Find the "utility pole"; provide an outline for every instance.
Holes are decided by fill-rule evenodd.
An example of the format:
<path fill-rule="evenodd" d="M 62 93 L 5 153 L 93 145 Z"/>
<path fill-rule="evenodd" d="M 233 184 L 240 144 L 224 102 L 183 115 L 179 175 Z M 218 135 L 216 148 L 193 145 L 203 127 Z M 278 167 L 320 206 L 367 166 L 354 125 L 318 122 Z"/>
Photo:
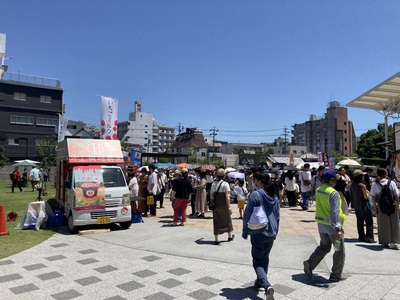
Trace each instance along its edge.
<path fill-rule="evenodd" d="M 286 155 L 287 153 L 287 137 L 289 132 L 286 126 L 284 128 L 284 139 L 283 150 L 283 154 Z"/>
<path fill-rule="evenodd" d="M 181 134 L 184 129 L 183 125 L 182 127 L 180 122 L 179 124 L 178 122 L 178 151 L 179 155 L 181 153 L 181 149 L 180 145 L 181 141 Z"/>
<path fill-rule="evenodd" d="M 215 137 L 217 134 L 217 133 L 219 130 L 215 128 L 215 126 L 211 129 L 209 130 L 213 133 L 209 134 L 213 137 L 213 158 L 215 154 Z"/>

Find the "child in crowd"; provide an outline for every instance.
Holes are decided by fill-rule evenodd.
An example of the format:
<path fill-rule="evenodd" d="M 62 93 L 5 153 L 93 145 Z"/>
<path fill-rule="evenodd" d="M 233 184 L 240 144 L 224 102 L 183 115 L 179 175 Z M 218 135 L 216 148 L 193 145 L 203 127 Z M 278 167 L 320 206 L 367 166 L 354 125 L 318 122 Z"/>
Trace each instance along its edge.
<path fill-rule="evenodd" d="M 236 196 L 239 210 L 239 219 L 242 219 L 243 217 L 243 212 L 245 205 L 246 199 L 248 195 L 248 191 L 244 184 L 244 180 L 242 179 L 238 179 L 235 183 L 233 187 L 233 189 L 235 196 Z"/>

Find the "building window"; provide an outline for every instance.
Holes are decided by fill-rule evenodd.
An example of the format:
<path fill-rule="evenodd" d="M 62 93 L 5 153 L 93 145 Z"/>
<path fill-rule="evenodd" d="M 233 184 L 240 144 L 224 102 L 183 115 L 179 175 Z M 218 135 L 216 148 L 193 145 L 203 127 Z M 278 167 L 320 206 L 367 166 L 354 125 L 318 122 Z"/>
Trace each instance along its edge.
<path fill-rule="evenodd" d="M 50 104 L 52 100 L 52 97 L 50 96 L 41 95 L 40 98 L 40 102 L 43 103 L 48 103 Z"/>
<path fill-rule="evenodd" d="M 347 125 L 347 122 L 344 122 L 344 125 Z"/>
<path fill-rule="evenodd" d="M 43 118 L 39 118 L 39 116 L 36 120 L 36 125 L 43 126 L 56 126 L 58 125 L 58 121 L 57 119 Z"/>
<path fill-rule="evenodd" d="M 24 93 L 14 92 L 14 100 L 26 101 L 26 93 Z"/>
<path fill-rule="evenodd" d="M 8 139 L 8 145 L 19 145 L 19 139 L 15 139 L 11 138 L 12 139 Z"/>
<path fill-rule="evenodd" d="M 347 150 L 347 147 L 345 147 L 345 150 Z"/>
<path fill-rule="evenodd" d="M 10 118 L 10 123 L 13 124 L 31 125 L 35 124 L 34 123 L 34 118 L 32 117 L 21 116 L 11 115 Z"/>
<path fill-rule="evenodd" d="M 202 152 L 201 155 L 203 157 L 207 156 L 206 155 L 206 153 Z"/>
<path fill-rule="evenodd" d="M 347 142 L 347 138 L 345 138 L 344 141 Z"/>

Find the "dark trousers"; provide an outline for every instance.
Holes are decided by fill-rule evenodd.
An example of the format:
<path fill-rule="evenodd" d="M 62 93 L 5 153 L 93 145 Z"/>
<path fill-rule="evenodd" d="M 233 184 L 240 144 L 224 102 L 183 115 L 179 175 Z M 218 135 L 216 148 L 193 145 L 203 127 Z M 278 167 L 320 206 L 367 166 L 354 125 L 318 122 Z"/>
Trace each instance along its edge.
<path fill-rule="evenodd" d="M 255 271 L 257 278 L 257 283 L 261 285 L 266 289 L 271 285 L 268 280 L 267 276 L 268 272 L 269 260 L 269 255 L 273 245 L 274 241 L 274 237 L 268 237 L 261 233 L 251 236 L 251 241 L 252 247 L 251 251 L 253 260 L 253 267 Z"/>
<path fill-rule="evenodd" d="M 290 191 L 286 190 L 286 194 L 288 201 L 290 207 L 295 207 L 296 205 L 296 192 L 294 191 Z"/>
<path fill-rule="evenodd" d="M 12 186 L 12 192 L 14 192 L 14 187 L 18 187 L 20 191 L 22 191 L 21 184 L 20 186 L 20 181 L 14 180 L 13 179 Z"/>
<path fill-rule="evenodd" d="M 155 201 L 159 201 L 160 203 L 160 207 L 159 205 L 160 209 L 163 205 L 164 195 L 164 189 L 162 189 L 160 193 L 161 194 L 156 195 L 155 197 Z"/>
<path fill-rule="evenodd" d="M 197 190 L 195 188 L 194 191 L 191 195 L 191 199 L 190 200 L 192 215 L 195 214 L 195 204 L 196 194 Z"/>
<path fill-rule="evenodd" d="M 368 208 L 367 208 L 363 210 L 355 210 L 355 212 L 357 220 L 357 226 L 358 236 L 359 240 L 364 241 L 365 241 L 366 238 L 372 241 L 374 240 L 373 229 L 373 220 L 371 212 L 372 211 Z M 366 232 L 365 234 L 364 227 L 364 221 L 366 225 Z"/>

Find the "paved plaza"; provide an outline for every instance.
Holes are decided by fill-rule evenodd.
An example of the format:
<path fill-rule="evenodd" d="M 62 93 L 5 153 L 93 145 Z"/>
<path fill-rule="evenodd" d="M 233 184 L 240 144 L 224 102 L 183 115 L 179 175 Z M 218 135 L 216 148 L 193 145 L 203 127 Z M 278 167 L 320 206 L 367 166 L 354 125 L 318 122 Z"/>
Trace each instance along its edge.
<path fill-rule="evenodd" d="M 250 242 L 241 238 L 241 221 L 235 207 L 233 217 L 235 240 L 227 243 L 227 235 L 221 235 L 221 246 L 214 246 L 211 212 L 207 213 L 205 218 L 189 219 L 185 226 L 172 227 L 172 210 L 169 199 L 165 199 L 166 208 L 157 210 L 158 217 L 144 218 L 145 223 L 133 224 L 129 230 L 115 230 L 105 233 L 78 236 L 67 234 L 65 228 L 43 243 L 20 253 L 0 260 L 0 299 L 144 299 L 148 300 L 191 299 L 203 300 L 210 299 L 263 299 L 263 292 L 259 292 L 252 287 L 255 277 L 250 256 Z M 354 214 L 350 214 L 345 222 L 346 248 L 345 280 L 338 283 L 328 282 L 333 250 L 317 268 L 311 281 L 303 273 L 303 263 L 319 243 L 317 227 L 313 221 L 315 206 L 311 206 L 309 211 L 303 211 L 299 208 L 282 208 L 280 231 L 271 253 L 269 278 L 275 289 L 275 299 L 400 299 L 400 251 L 385 249 L 377 245 L 357 242 L 356 220 Z"/>

